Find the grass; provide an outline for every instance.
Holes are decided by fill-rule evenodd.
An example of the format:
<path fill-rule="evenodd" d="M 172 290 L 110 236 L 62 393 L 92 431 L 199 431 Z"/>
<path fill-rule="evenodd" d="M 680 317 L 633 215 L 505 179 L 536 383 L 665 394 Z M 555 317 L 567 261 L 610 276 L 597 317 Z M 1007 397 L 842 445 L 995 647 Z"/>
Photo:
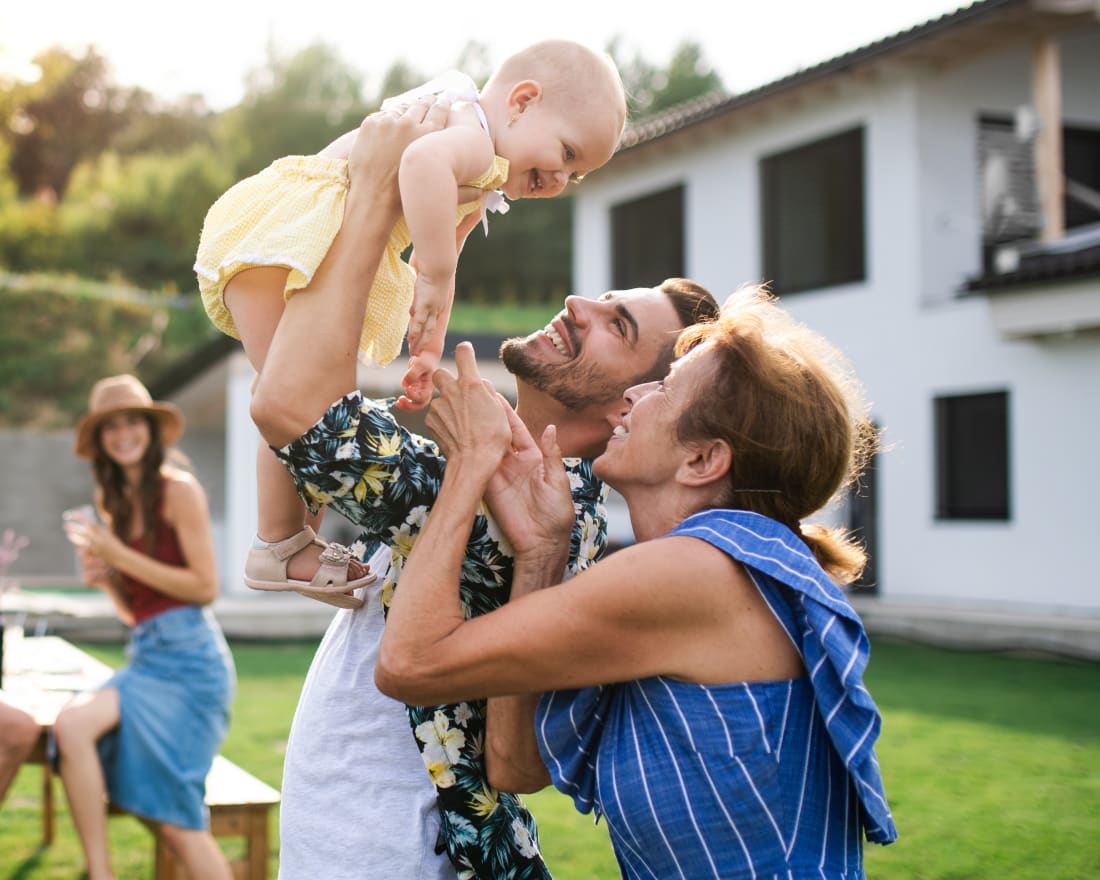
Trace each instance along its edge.
<path fill-rule="evenodd" d="M 885 717 L 878 753 L 901 838 L 891 847 L 866 846 L 867 873 L 873 880 L 1014 880 L 1018 877 L 1069 880 L 1100 876 L 1100 666 L 1041 659 L 963 653 L 876 640 L 867 681 Z M 233 725 L 223 753 L 267 782 L 278 787 L 289 722 L 314 645 L 234 643 L 240 683 Z M 58 814 L 58 838 L 49 850 L 40 850 L 39 767 L 24 768 L 0 814 L 0 880 L 40 880 L 77 877 L 82 864 L 78 844 L 63 805 Z M 539 821 L 544 853 L 558 880 L 613 880 L 619 876 L 603 826 L 574 811 L 570 801 L 551 790 L 527 798 Z M 132 819 L 111 819 L 112 844 L 119 880 L 151 877 L 151 847 L 147 832 Z M 120 650 L 86 645 L 86 650 L 113 666 L 122 662 Z"/>
<path fill-rule="evenodd" d="M 468 333 L 514 335 L 525 335 L 543 326 L 562 309 L 562 304 L 559 300 L 549 304 L 488 304 L 464 303 L 455 301 L 448 325 L 449 335 Z"/>

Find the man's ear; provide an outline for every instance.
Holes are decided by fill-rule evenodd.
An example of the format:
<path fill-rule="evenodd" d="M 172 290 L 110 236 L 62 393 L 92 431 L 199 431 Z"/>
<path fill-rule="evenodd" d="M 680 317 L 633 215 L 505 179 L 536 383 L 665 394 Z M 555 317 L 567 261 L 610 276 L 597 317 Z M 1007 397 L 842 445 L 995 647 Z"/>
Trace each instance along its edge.
<path fill-rule="evenodd" d="M 531 103 L 535 102 L 541 97 L 542 91 L 541 84 L 537 81 L 528 79 L 516 83 L 509 92 L 507 105 L 510 114 L 522 114 Z"/>
<path fill-rule="evenodd" d="M 723 479 L 729 472 L 732 462 L 732 451 L 727 440 L 715 438 L 709 440 L 694 442 L 688 445 L 688 455 L 682 463 L 677 472 L 677 477 L 684 485 L 702 487 Z"/>

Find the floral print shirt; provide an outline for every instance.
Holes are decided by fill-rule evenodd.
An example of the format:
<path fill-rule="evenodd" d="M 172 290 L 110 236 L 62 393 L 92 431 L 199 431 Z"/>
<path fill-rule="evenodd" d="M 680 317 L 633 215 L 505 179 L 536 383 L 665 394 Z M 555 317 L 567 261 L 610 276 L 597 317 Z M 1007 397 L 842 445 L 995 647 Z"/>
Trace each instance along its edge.
<path fill-rule="evenodd" d="M 394 399 L 368 400 L 356 391 L 337 401 L 305 435 L 277 452 L 296 481 L 300 494 L 313 511 L 328 505 L 364 530 L 352 550 L 365 560 L 383 543 L 390 548 L 391 564 L 382 592 L 383 604 L 388 609 L 403 566 L 435 500 L 446 463 L 436 444 L 399 426 L 389 411 Z M 442 841 L 461 878 L 525 880 L 551 877 L 540 854 L 535 821 L 518 796 L 496 790 L 488 784 L 484 757 L 486 701 L 468 701 L 453 706 L 406 706 L 412 732 L 438 794 Z M 488 613 L 508 600 L 513 568 L 512 549 L 483 504 L 474 522 L 462 568 L 460 599 L 466 618 Z M 607 542 L 604 486 L 592 473 L 591 460 L 566 459 L 576 513 L 567 577 L 591 565 L 604 550 Z"/>

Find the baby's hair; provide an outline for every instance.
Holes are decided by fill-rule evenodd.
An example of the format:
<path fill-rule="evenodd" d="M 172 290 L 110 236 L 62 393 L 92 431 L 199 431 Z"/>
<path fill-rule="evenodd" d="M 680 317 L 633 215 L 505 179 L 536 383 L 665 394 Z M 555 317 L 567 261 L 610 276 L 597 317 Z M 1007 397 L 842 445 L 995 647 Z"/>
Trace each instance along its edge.
<path fill-rule="evenodd" d="M 562 95 L 575 104 L 582 101 L 593 101 L 605 112 L 618 114 L 621 130 L 625 126 L 627 111 L 626 94 L 620 73 L 610 55 L 570 40 L 560 39 L 548 39 L 528 46 L 507 57 L 488 80 L 485 89 L 497 84 L 509 88 L 515 83 L 525 79 L 537 80 L 548 89 L 551 97 Z"/>

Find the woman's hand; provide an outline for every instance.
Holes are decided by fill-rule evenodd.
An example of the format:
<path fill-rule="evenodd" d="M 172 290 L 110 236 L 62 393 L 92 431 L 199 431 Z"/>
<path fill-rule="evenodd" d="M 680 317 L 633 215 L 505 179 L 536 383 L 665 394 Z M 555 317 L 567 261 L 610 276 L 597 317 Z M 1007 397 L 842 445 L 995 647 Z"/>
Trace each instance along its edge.
<path fill-rule="evenodd" d="M 571 495 L 569 479 L 561 460 L 561 451 L 557 444 L 555 426 L 549 425 L 537 445 L 518 415 L 504 400 L 511 436 L 511 453 L 503 457 L 487 488 L 486 497 L 496 521 L 504 531 L 518 557 L 542 552 L 556 558 L 556 550 L 569 541 L 576 514 Z"/>
<path fill-rule="evenodd" d="M 81 570 L 81 579 L 83 583 L 91 587 L 97 587 L 101 589 L 110 589 L 114 583 L 113 579 L 116 572 L 108 563 L 87 548 L 82 547 L 78 549 L 77 555 Z"/>
<path fill-rule="evenodd" d="M 78 553 L 82 555 L 86 553 L 110 564 L 117 559 L 119 551 L 124 545 L 109 528 L 81 516 L 77 516 L 65 521 L 63 527 L 67 537 L 78 549 Z"/>

